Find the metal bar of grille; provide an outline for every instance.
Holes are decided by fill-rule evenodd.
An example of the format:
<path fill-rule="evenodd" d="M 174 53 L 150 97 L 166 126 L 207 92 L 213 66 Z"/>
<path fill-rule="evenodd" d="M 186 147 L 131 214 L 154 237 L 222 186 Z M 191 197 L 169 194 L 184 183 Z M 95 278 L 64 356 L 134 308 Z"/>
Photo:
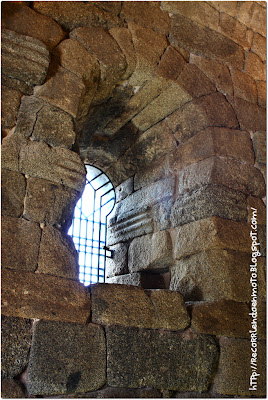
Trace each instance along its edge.
<path fill-rule="evenodd" d="M 98 282 L 105 282 L 105 272 L 107 252 L 106 242 L 108 217 L 113 209 L 115 202 L 115 193 L 113 185 L 105 174 L 100 170 L 92 166 L 86 166 L 88 171 L 86 181 L 86 187 L 83 194 L 76 207 L 74 214 L 73 222 L 71 227 L 69 233 L 73 238 L 75 245 L 79 255 L 79 267 L 80 265 L 79 277 L 80 281 L 87 285 Z M 107 185 L 107 189 L 104 193 L 103 191 Z"/>

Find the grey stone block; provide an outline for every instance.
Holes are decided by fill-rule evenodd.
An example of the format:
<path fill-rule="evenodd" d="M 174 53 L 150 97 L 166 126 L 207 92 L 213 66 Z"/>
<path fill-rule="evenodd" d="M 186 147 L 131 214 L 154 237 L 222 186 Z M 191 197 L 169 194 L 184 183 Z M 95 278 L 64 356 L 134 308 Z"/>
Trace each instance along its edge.
<path fill-rule="evenodd" d="M 133 328 L 111 327 L 107 329 L 107 341 L 108 363 L 107 376 L 108 384 L 112 386 L 127 387 L 137 387 L 151 386 L 155 388 L 172 390 L 189 391 L 206 391 L 212 379 L 213 372 L 218 359 L 218 352 L 216 344 L 213 338 L 209 336 L 186 334 L 180 334 L 176 332 L 155 331 L 151 330 L 144 330 Z"/>
<path fill-rule="evenodd" d="M 45 179 L 35 178 L 28 177 L 27 184 L 26 197 L 24 203 L 24 216 L 27 220 L 31 220 L 37 222 L 56 226 L 66 232 L 67 232 L 72 222 L 73 214 L 76 203 L 81 196 L 81 193 L 71 188 L 64 186 L 61 184 L 56 184 Z"/>
<path fill-rule="evenodd" d="M 142 286 L 142 278 L 141 273 L 137 272 L 139 273 L 135 273 L 120 275 L 109 278 L 108 277 L 105 281 L 106 283 L 117 284 L 121 284 L 138 286 Z"/>
<path fill-rule="evenodd" d="M 87 325 L 59 322 L 41 321 L 36 322 L 33 338 L 33 343 L 31 348 L 29 364 L 27 388 L 31 395 L 76 393 L 96 390 L 103 386 L 106 380 L 106 352 L 104 332 L 102 327 L 92 324 Z"/>
<path fill-rule="evenodd" d="M 183 295 L 184 299 L 189 301 L 202 300 L 211 301 L 223 299 L 234 300 L 240 302 L 248 302 L 250 299 L 250 275 L 248 266 L 250 265 L 250 255 L 239 251 L 216 249 L 203 251 L 181 259 L 177 261 L 176 265 L 171 270 L 171 275 L 170 290 L 177 290 Z M 261 292 L 261 282 L 259 282 L 259 289 Z"/>
<path fill-rule="evenodd" d="M 18 120 L 16 128 L 16 133 L 22 134 L 26 137 L 32 136 L 34 140 L 43 141 L 51 145 L 64 147 L 70 149 L 74 143 L 75 139 L 75 135 L 72 117 L 58 108 L 51 105 L 39 98 L 34 96 L 28 96 L 23 98 L 18 116 Z"/>
<path fill-rule="evenodd" d="M 14 171 L 2 168 L 2 180 L 1 185 L 2 191 L 1 195 L 2 205 L 2 214 L 11 216 L 15 217 L 19 217 L 22 215 L 24 203 L 24 199 L 26 190 L 26 181 L 24 176 Z"/>
<path fill-rule="evenodd" d="M 84 164 L 77 153 L 60 147 L 51 147 L 43 142 L 39 142 L 29 141 L 26 145 L 21 148 L 20 155 L 20 169 L 22 173 L 29 175 L 33 177 L 46 179 L 58 184 L 63 184 L 63 185 L 74 189 L 81 192 L 83 191 L 85 183 L 85 177 L 86 173 Z"/>
<path fill-rule="evenodd" d="M 128 272 L 127 265 L 127 259 L 128 245 L 125 243 L 120 243 L 118 244 L 110 247 L 110 249 L 113 253 L 111 254 L 113 254 L 112 258 L 107 258 L 106 261 L 106 269 L 105 273 L 107 278 L 112 277 L 118 275 L 124 274 Z"/>
<path fill-rule="evenodd" d="M 1 398 L 5 398 L 10 399 L 19 398 L 21 399 L 26 398 L 26 395 L 22 387 L 19 382 L 13 379 L 3 379 L 1 382 Z"/>
<path fill-rule="evenodd" d="M 37 265 L 40 241 L 41 237 L 41 230 L 38 224 L 33 222 L 28 221 L 22 218 L 14 218 L 7 216 L 2 216 L 1 236 L 2 256 L 2 267 L 12 269 L 20 270 L 35 271 Z"/>
<path fill-rule="evenodd" d="M 175 185 L 175 181 L 174 177 L 170 177 L 151 184 L 135 192 L 117 204 L 114 211 L 115 217 L 111 218 L 109 231 L 110 235 L 108 240 L 110 245 L 138 236 L 151 233 L 153 230 L 153 222 L 150 210 L 154 205 L 172 197 L 173 195 Z"/>
<path fill-rule="evenodd" d="M 115 189 L 116 195 L 116 202 L 120 202 L 121 201 L 131 194 L 132 194 L 133 190 L 133 177 L 131 177 L 121 184 Z"/>
<path fill-rule="evenodd" d="M 207 185 L 192 192 L 179 195 L 172 208 L 171 219 L 173 227 L 191 222 L 212 216 L 217 216 L 238 221 L 247 221 L 247 209 L 246 196 L 245 194 L 232 189 L 227 188 L 223 186 L 211 185 Z"/>
<path fill-rule="evenodd" d="M 261 197 L 265 196 L 265 183 L 261 172 L 256 168 L 251 165 L 227 158 L 213 156 L 185 168 L 179 173 L 178 180 L 178 191 L 180 195 L 188 191 L 196 190 L 197 188 L 211 184 L 228 187 L 228 188 L 237 190 L 246 194 L 251 194 L 256 197 Z"/>
<path fill-rule="evenodd" d="M 260 374 L 257 379 L 257 391 L 253 390 L 249 391 L 249 380 L 253 370 L 249 367 L 251 362 L 251 344 L 250 340 L 222 337 L 219 342 L 220 348 L 219 368 L 215 377 L 215 388 L 216 392 L 234 397 L 247 397 L 251 395 L 258 398 L 266 395 L 266 342 L 262 340 L 257 341 L 258 357 L 258 373 Z"/>
<path fill-rule="evenodd" d="M 169 229 L 171 224 L 171 211 L 174 203 L 174 199 L 170 198 L 163 201 L 153 207 L 153 217 L 155 225 L 155 229 L 161 231 L 159 230 Z"/>
<path fill-rule="evenodd" d="M 14 32 L 13 31 L 4 29 L 2 33 L 2 72 L 6 75 L 25 82 L 31 85 L 42 85 L 46 77 L 50 59 L 49 52 L 46 46 L 42 42 L 37 39 Z"/>
<path fill-rule="evenodd" d="M 170 235 L 168 231 L 159 231 L 161 232 L 156 232 L 151 235 L 146 235 L 138 238 L 134 238 L 129 247 L 128 263 L 129 271 L 132 272 L 138 272 L 144 270 L 151 270 L 164 271 L 168 269 L 173 262 L 172 251 L 172 243 Z"/>
<path fill-rule="evenodd" d="M 23 372 L 28 362 L 28 355 L 31 344 L 31 323 L 29 319 L 25 319 L 21 318 L 13 317 L 2 316 L 1 323 L 2 366 L 2 377 L 7 378 L 12 378 L 19 374 Z"/>
<path fill-rule="evenodd" d="M 150 212 L 142 212 L 135 215 L 132 210 L 132 212 L 127 213 L 123 216 L 121 213 L 121 219 L 117 222 L 115 218 L 110 220 L 110 224 L 108 232 L 108 244 L 113 245 L 122 241 L 125 241 L 134 237 L 141 236 L 153 232 L 153 221 Z"/>

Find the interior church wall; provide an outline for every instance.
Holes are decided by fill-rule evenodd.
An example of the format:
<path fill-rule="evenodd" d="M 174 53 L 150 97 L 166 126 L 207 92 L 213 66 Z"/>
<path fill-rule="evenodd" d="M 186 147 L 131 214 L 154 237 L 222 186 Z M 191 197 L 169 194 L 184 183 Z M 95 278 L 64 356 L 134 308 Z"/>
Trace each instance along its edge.
<path fill-rule="evenodd" d="M 236 397 L 265 396 L 265 347 L 266 251 L 265 247 L 266 109 L 266 1 L 163 2 L 52 2 L 3 2 L 2 8 L 2 397 L 87 398 L 137 398 Z M 107 262 L 106 283 L 87 288 L 79 282 L 77 253 L 68 232 L 75 206 L 83 191 L 85 183 L 85 162 L 94 165 L 106 172 L 116 188 L 116 205 L 110 221 L 108 243 L 115 256 Z M 252 208 L 257 210 L 259 251 L 258 258 L 258 390 L 249 390 L 251 367 L 251 344 L 252 270 L 251 229 Z"/>

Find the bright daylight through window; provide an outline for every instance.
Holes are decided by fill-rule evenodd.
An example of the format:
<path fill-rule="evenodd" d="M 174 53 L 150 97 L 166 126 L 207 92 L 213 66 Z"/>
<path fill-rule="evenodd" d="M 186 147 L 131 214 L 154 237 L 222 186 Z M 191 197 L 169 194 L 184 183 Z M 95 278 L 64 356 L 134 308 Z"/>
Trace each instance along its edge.
<path fill-rule="evenodd" d="M 107 176 L 100 170 L 90 165 L 86 165 L 87 172 L 86 179 L 86 185 L 83 193 L 75 208 L 73 221 L 68 233 L 72 237 L 79 256 L 79 280 L 87 286 L 92 283 L 105 282 L 105 269 L 106 257 L 110 255 L 106 246 L 107 228 L 108 219 L 115 204 L 115 193 L 113 185 Z"/>

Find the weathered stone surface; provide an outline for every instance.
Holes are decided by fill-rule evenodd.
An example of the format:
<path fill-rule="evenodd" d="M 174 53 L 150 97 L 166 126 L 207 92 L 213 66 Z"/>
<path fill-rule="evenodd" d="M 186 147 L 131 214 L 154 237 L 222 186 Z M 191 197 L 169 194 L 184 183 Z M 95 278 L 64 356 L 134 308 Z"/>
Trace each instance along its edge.
<path fill-rule="evenodd" d="M 243 47 L 244 49 L 249 50 L 251 47 L 253 36 L 253 31 L 248 29 L 245 25 L 241 23 L 234 18 L 230 16 L 226 13 L 222 12 L 220 16 L 220 29 L 221 33 L 222 33 Z"/>
<path fill-rule="evenodd" d="M 97 391 L 90 392 L 62 395 L 61 394 L 60 398 L 106 398 L 110 399 L 115 398 L 120 398 L 124 399 L 129 398 L 151 398 L 153 399 L 158 398 L 162 398 L 162 391 L 157 389 L 151 388 L 137 388 L 139 389 L 122 387 L 123 388 L 110 387 L 106 387 Z M 53 397 L 54 399 L 59 397 Z"/>
<path fill-rule="evenodd" d="M 117 215 L 117 222 L 123 219 L 127 212 L 135 215 L 136 213 L 141 212 L 147 210 L 151 206 L 155 204 L 160 201 L 164 200 L 164 198 L 172 197 L 174 188 L 174 177 L 171 176 L 165 179 L 155 182 L 150 185 L 135 192 L 122 201 L 116 206 L 116 210 L 115 214 Z"/>
<path fill-rule="evenodd" d="M 20 34 L 29 36 L 40 40 L 51 50 L 64 38 L 65 34 L 59 25 L 52 19 L 46 16 L 36 12 L 30 8 L 25 6 L 24 2 L 6 2 L 2 4 L 2 27 L 19 33 Z"/>
<path fill-rule="evenodd" d="M 66 39 L 59 44 L 54 50 L 53 53 L 57 58 L 59 60 L 59 64 L 64 68 L 72 72 L 78 76 L 82 78 L 85 85 L 87 87 L 91 86 L 91 91 L 96 85 L 98 80 L 99 74 L 99 66 L 97 61 L 95 57 L 87 51 L 83 45 L 74 39 Z"/>
<path fill-rule="evenodd" d="M 2 84 L 3 85 L 12 89 L 17 90 L 23 93 L 24 94 L 29 95 L 33 94 L 33 86 L 30 85 L 25 82 L 19 80 L 14 78 L 12 78 L 2 74 L 1 80 Z"/>
<path fill-rule="evenodd" d="M 254 34 L 253 41 L 253 45 L 251 50 L 260 57 L 262 61 L 266 60 L 266 39 L 262 36 L 255 32 Z"/>
<path fill-rule="evenodd" d="M 256 84 L 257 84 L 258 100 L 258 105 L 260 105 L 262 107 L 266 107 L 266 82 L 262 81 L 257 81 Z"/>
<path fill-rule="evenodd" d="M 136 67 L 134 72 L 130 78 L 129 83 L 134 86 L 139 86 L 152 77 L 152 76 L 156 70 L 161 57 L 164 51 L 167 46 L 167 41 L 165 35 L 156 32 L 151 29 L 143 27 L 134 23 L 135 22 L 128 22 L 128 28 L 132 35 L 132 39 L 134 46 L 136 54 L 137 60 Z"/>
<path fill-rule="evenodd" d="M 35 88 L 34 92 L 35 96 L 39 97 L 45 100 L 51 104 L 61 109 L 75 118 L 79 115 L 79 107 L 81 102 L 85 95 L 85 86 L 81 78 L 70 72 L 62 67 L 58 66 L 57 72 L 46 81 L 44 85 Z"/>
<path fill-rule="evenodd" d="M 219 12 L 217 11 L 210 5 L 205 2 L 200 2 L 196 3 L 185 1 L 173 2 L 175 1 L 162 1 L 161 4 L 162 8 L 170 13 L 175 14 L 179 14 L 189 18 L 194 21 L 209 28 L 217 30 L 219 22 Z M 171 20 L 173 18 L 173 14 L 172 16 Z"/>
<path fill-rule="evenodd" d="M 21 270 L 35 271 L 37 264 L 41 233 L 40 227 L 35 223 L 27 221 L 21 218 L 13 218 L 6 216 L 2 216 L 2 228 L 1 226 L 2 233 L 1 237 L 2 253 L 2 267 L 5 268 Z"/>
<path fill-rule="evenodd" d="M 218 216 L 220 217 L 238 221 L 247 221 L 247 215 L 246 194 L 228 188 L 223 186 L 208 185 L 192 192 L 179 195 L 174 204 L 171 215 L 172 224 L 173 226 L 182 225 L 194 221 L 213 216 Z"/>
<path fill-rule="evenodd" d="M 212 249 L 228 249 L 240 251 L 248 253 L 251 251 L 250 226 L 249 224 L 240 222 L 232 221 L 222 218 L 216 217 L 212 217 L 187 224 L 177 228 L 177 237 L 175 247 L 175 255 L 177 259 L 205 250 Z"/>
<path fill-rule="evenodd" d="M 186 91 L 178 81 L 174 82 L 171 82 L 169 86 L 155 99 L 131 120 L 140 130 L 144 131 L 148 129 L 176 110 L 181 107 L 192 99 L 192 95 L 188 93 L 188 86 Z"/>
<path fill-rule="evenodd" d="M 233 82 L 234 90 L 234 96 L 239 97 L 243 99 L 252 103 L 257 103 L 257 89 L 255 81 L 248 75 L 238 70 L 232 69 L 231 73 Z"/>
<path fill-rule="evenodd" d="M 217 32 L 207 27 L 204 27 L 194 22 L 190 19 L 181 15 L 173 15 L 171 22 L 170 42 L 186 48 L 189 51 L 215 60 L 231 66 L 238 69 L 243 69 L 244 53 L 242 48 L 230 39 Z"/>
<path fill-rule="evenodd" d="M 216 92 L 216 87 L 196 65 L 191 64 L 187 64 L 182 72 L 179 76 L 177 80 L 179 84 L 190 96 L 194 97 L 198 97 L 210 94 L 211 93 Z"/>
<path fill-rule="evenodd" d="M 133 22 L 142 26 L 148 28 L 155 30 L 155 31 L 168 36 L 169 28 L 169 17 L 167 12 L 162 10 L 157 3 L 150 3 L 142 1 L 140 2 L 129 2 L 123 3 L 122 9 L 120 15 L 120 17 L 128 22 Z"/>
<path fill-rule="evenodd" d="M 2 56 L 1 60 L 2 72 L 3 74 L 16 79 L 21 80 L 31 85 L 39 85 L 43 83 L 46 77 L 50 60 L 49 52 L 45 45 L 40 41 L 34 38 L 16 33 L 12 31 L 4 29 L 2 32 Z"/>
<path fill-rule="evenodd" d="M 156 318 L 153 305 L 149 298 L 145 293 L 144 290 L 136 286 L 109 284 L 97 284 L 91 286 L 92 316 L 92 322 L 95 323 L 109 326 L 114 325 L 131 326 L 143 328 L 151 328 L 155 327 Z"/>
<path fill-rule="evenodd" d="M 141 273 L 134 273 L 130 274 L 127 274 L 116 276 L 110 278 L 106 278 L 105 281 L 106 283 L 113 284 L 134 285 L 132 286 L 142 286 L 141 280 L 142 278 Z"/>
<path fill-rule="evenodd" d="M 133 117 L 139 112 L 143 109 L 165 89 L 168 85 L 169 81 L 161 76 L 156 76 L 148 81 L 142 86 L 138 92 L 134 94 L 131 98 L 124 106 L 124 108 L 121 114 L 117 116 L 105 127 L 104 132 L 106 135 L 111 136 L 114 134 L 123 126 Z"/>
<path fill-rule="evenodd" d="M 203 391 L 207 390 L 211 377 L 212 372 L 218 357 L 218 352 L 214 340 L 209 337 L 204 337 L 196 335 L 188 337 L 181 335 L 176 332 L 162 332 L 150 330 L 140 330 L 133 328 L 113 327 L 109 327 L 107 331 L 108 374 L 107 379 L 109 385 L 114 386 L 140 387 L 149 386 L 156 388 L 175 390 L 198 390 Z"/>
<path fill-rule="evenodd" d="M 22 372 L 25 368 L 28 362 L 28 354 L 31 344 L 31 324 L 30 320 L 21 318 L 11 317 L 2 316 L 1 321 L 1 342 L 2 358 L 1 369 L 3 378 L 12 378 L 16 376 Z"/>
<path fill-rule="evenodd" d="M 238 122 L 232 106 L 228 103 L 223 95 L 219 93 L 216 93 L 201 97 L 186 104 L 180 109 L 176 111 L 167 118 L 168 124 L 179 141 L 183 141 L 188 139 L 196 133 L 209 126 L 218 126 L 232 128 L 239 128 Z"/>
<path fill-rule="evenodd" d="M 106 126 L 118 115 L 124 110 L 125 105 L 133 95 L 134 91 L 133 87 L 124 82 L 122 85 L 118 85 L 113 89 L 111 97 L 104 103 L 91 108 L 86 118 L 86 122 L 83 127 L 80 142 L 84 144 L 101 140 L 106 143 L 110 138 L 106 136 L 112 136 L 112 140 L 114 139 L 116 145 L 118 137 L 128 129 L 133 131 L 133 135 L 130 131 L 128 137 L 129 141 L 129 146 L 121 144 L 124 150 L 118 154 L 122 154 L 132 143 L 132 135 L 134 136 L 137 130 L 137 128 L 130 124 L 124 126 L 114 135 L 106 135 L 104 131 Z M 118 153 L 118 147 L 115 152 L 111 149 L 108 150 L 112 153 Z"/>
<path fill-rule="evenodd" d="M 37 97 L 33 96 L 24 96 L 21 103 L 19 110 L 15 132 L 17 135 L 21 135 L 27 138 L 31 136 L 34 130 L 35 126 L 40 110 L 45 107 L 48 107 L 49 105 L 41 99 Z M 54 110 L 59 110 L 58 108 Z"/>
<path fill-rule="evenodd" d="M 190 63 L 194 64 L 213 82 L 216 86 L 218 91 L 226 95 L 226 94 L 233 95 L 233 90 L 232 79 L 230 73 L 230 71 L 228 67 L 216 61 L 207 59 L 207 58 L 194 54 L 190 54 Z"/>
<path fill-rule="evenodd" d="M 157 231 L 161 231 L 167 229 L 169 229 L 171 224 L 171 212 L 174 202 L 174 198 L 169 198 L 171 199 L 166 199 L 153 207 L 153 217 L 155 228 Z"/>
<path fill-rule="evenodd" d="M 26 398 L 26 395 L 22 387 L 18 382 L 13 379 L 2 379 L 1 384 L 1 397 L 4 398 Z"/>
<path fill-rule="evenodd" d="M 244 24 L 253 29 L 253 31 L 257 32 L 264 36 L 266 36 L 266 12 L 265 8 L 264 8 L 256 2 L 252 1 L 248 1 L 248 2 L 242 4 L 239 9 L 237 16 L 237 19 Z"/>
<path fill-rule="evenodd" d="M 119 14 L 122 8 L 122 4 L 120 2 L 116 1 L 96 1 L 92 2 L 98 7 L 104 10 L 114 14 L 117 15 Z"/>
<path fill-rule="evenodd" d="M 251 138 L 248 132 L 220 127 L 209 127 L 204 130 L 196 134 L 187 141 L 183 143 L 175 150 L 169 154 L 169 167 L 177 172 L 178 172 L 185 167 L 215 155 L 222 157 L 228 157 L 233 158 L 239 161 L 254 164 L 254 155 Z"/>
<path fill-rule="evenodd" d="M 129 247 L 128 256 L 128 267 L 130 272 L 138 272 L 144 270 L 166 270 L 173 263 L 172 250 L 172 244 L 170 235 L 168 231 L 159 231 L 161 232 L 156 232 L 150 235 L 146 235 L 138 238 L 134 238 Z"/>
<path fill-rule="evenodd" d="M 171 174 L 168 173 L 167 168 L 167 164 L 166 160 L 167 156 L 165 156 L 160 158 L 155 162 L 150 164 L 146 169 L 138 170 L 135 175 L 134 178 L 134 191 L 136 191 L 150 184 L 159 180 L 164 179 L 171 175 Z"/>
<path fill-rule="evenodd" d="M 17 134 L 21 134 L 26 137 L 32 136 L 33 140 L 42 141 L 54 146 L 59 146 L 69 148 L 71 148 L 75 140 L 75 135 L 72 117 L 69 114 L 62 111 L 58 108 L 52 106 L 38 97 L 32 96 L 25 96 L 23 99 L 19 110 L 18 119 L 15 131 Z"/>
<path fill-rule="evenodd" d="M 223 336 L 249 339 L 249 333 L 251 317 L 249 315 L 250 309 L 247 304 L 228 300 L 220 300 L 222 301 L 209 302 L 193 304 L 191 312 L 192 316 L 192 328 L 196 331 L 200 333 Z"/>
<path fill-rule="evenodd" d="M 250 103 L 238 97 L 234 97 L 234 106 L 237 113 L 237 117 L 239 121 L 241 129 L 246 130 L 252 132 L 259 131 L 265 131 L 266 127 L 266 111 L 261 107 L 255 104 Z"/>
<path fill-rule="evenodd" d="M 216 8 L 217 10 L 222 11 L 234 17 L 235 16 L 236 16 L 238 4 L 237 5 L 237 1 L 211 1 L 207 2 L 212 5 L 211 6 Z"/>
<path fill-rule="evenodd" d="M 115 190 L 116 196 L 116 202 L 119 202 L 127 197 L 133 193 L 133 187 L 134 185 L 133 181 L 133 177 L 131 177 L 124 182 L 118 186 L 117 186 Z"/>
<path fill-rule="evenodd" d="M 126 28 L 122 27 L 115 27 L 111 29 L 110 28 L 109 32 L 111 36 L 115 39 L 124 55 L 127 63 L 127 66 L 125 72 L 122 76 L 122 79 L 126 79 L 129 78 L 134 71 L 136 66 L 136 57 L 135 50 L 133 45 L 132 38 L 130 31 Z"/>
<path fill-rule="evenodd" d="M 11 216 L 16 217 L 20 217 L 22 214 L 24 205 L 24 201 L 26 190 L 26 183 L 25 179 L 23 175 L 11 170 L 2 169 L 1 174 L 2 179 L 1 184 L 1 190 L 2 188 L 1 197 L 2 214 Z"/>
<path fill-rule="evenodd" d="M 132 210 L 132 212 L 122 214 L 119 221 L 113 218 L 109 221 L 109 227 L 108 244 L 113 245 L 126 240 L 131 239 L 135 237 L 152 233 L 154 229 L 152 217 L 150 212 L 140 211 L 136 212 Z"/>
<path fill-rule="evenodd" d="M 155 309 L 156 316 L 158 317 L 158 322 L 156 322 L 156 328 L 164 329 L 177 330 L 185 329 L 190 323 L 190 319 L 185 306 L 183 298 L 178 292 L 156 289 L 158 290 L 144 290 L 149 297 L 152 302 Z"/>
<path fill-rule="evenodd" d="M 13 89 L 3 85 L 1 87 L 1 94 L 2 92 L 1 101 L 1 120 L 2 128 L 5 129 L 10 129 L 16 125 L 17 116 L 19 108 L 22 95 L 22 93 L 18 90 Z"/>
<path fill-rule="evenodd" d="M 55 107 L 51 107 L 50 105 L 44 105 L 40 111 L 39 111 L 36 119 L 32 136 L 33 139 L 39 141 L 43 141 L 53 146 L 59 146 L 70 149 L 73 145 L 75 141 L 75 133 L 72 119 L 70 115 L 66 113 Z"/>
<path fill-rule="evenodd" d="M 25 271 L 18 271 L 2 270 L 2 313 L 7 316 L 14 315 L 19 317 L 66 321 L 82 323 L 86 323 L 89 317 L 91 304 L 89 295 L 83 284 L 72 280 L 41 274 L 30 273 Z"/>
<path fill-rule="evenodd" d="M 40 273 L 52 275 L 70 279 L 78 279 L 79 268 L 78 263 L 78 256 L 73 241 L 70 236 L 66 235 L 51 226 L 47 226 L 42 230 L 42 234 L 39 252 L 37 273 Z"/>
<path fill-rule="evenodd" d="M 246 194 L 251 194 L 257 197 L 263 197 L 265 192 L 264 188 L 265 188 L 263 177 L 259 170 L 251 165 L 239 162 L 235 160 L 214 156 L 187 167 L 179 173 L 178 186 L 179 194 L 195 190 L 200 187 L 212 184 L 223 186 L 240 191 Z"/>
<path fill-rule="evenodd" d="M 253 144 L 255 155 L 256 162 L 263 163 L 265 164 L 266 162 L 266 132 L 262 131 L 264 132 L 255 132 L 253 136 Z"/>
<path fill-rule="evenodd" d="M 232 300 L 240 302 L 247 302 L 250 300 L 251 290 L 249 283 L 250 277 L 249 269 L 244 267 L 250 264 L 250 255 L 244 253 L 231 250 L 212 249 L 197 253 L 188 257 L 178 260 L 175 266 L 171 270 L 171 276 L 170 289 L 179 291 L 183 296 L 186 301 L 199 301 L 203 300 L 207 301 L 222 300 L 220 299 Z M 237 278 L 239 275 L 239 281 Z"/>
<path fill-rule="evenodd" d="M 24 204 L 24 216 L 26 219 L 45 224 L 55 225 L 59 228 L 63 229 L 66 232 L 71 224 L 74 208 L 81 194 L 75 190 L 43 179 L 35 178 L 27 178 L 27 187 L 26 196 Z"/>
<path fill-rule="evenodd" d="M 76 392 L 84 392 L 99 389 L 106 381 L 105 371 L 106 367 L 106 352 L 104 331 L 102 327 L 92 324 L 84 325 L 58 322 L 44 321 L 38 321 L 34 326 L 33 343 L 31 348 L 28 373 L 27 389 L 31 395 L 56 394 Z"/>
<path fill-rule="evenodd" d="M 71 32 L 71 37 L 79 41 L 98 61 L 100 65 L 100 83 L 94 99 L 94 103 L 100 103 L 110 95 L 115 85 L 119 81 L 126 69 L 126 60 L 119 46 L 112 36 L 103 29 L 101 28 L 78 28 Z"/>
<path fill-rule="evenodd" d="M 70 31 L 78 27 L 102 27 L 108 29 L 122 24 L 119 18 L 106 10 L 96 6 L 96 2 L 69 1 L 68 2 L 48 1 L 34 1 L 33 8 L 39 13 L 49 16 L 59 23 L 65 30 Z"/>
<path fill-rule="evenodd" d="M 260 80 L 265 80 L 266 78 L 266 64 L 262 62 L 262 60 L 255 54 L 251 52 L 246 53 L 245 64 L 245 69 L 244 67 L 245 73 L 246 73 L 251 76 L 252 76 L 253 79 Z"/>
<path fill-rule="evenodd" d="M 220 349 L 219 368 L 215 378 L 215 389 L 218 393 L 232 396 L 247 397 L 251 395 L 262 397 L 266 395 L 266 366 L 266 350 L 265 341 L 258 341 L 258 368 L 257 373 L 261 374 L 257 379 L 257 390 L 249 391 L 250 384 L 249 381 L 252 371 L 250 367 L 251 363 L 251 343 L 249 340 L 226 338 L 220 338 Z"/>
<path fill-rule="evenodd" d="M 176 50 L 174 46 L 168 46 L 165 51 L 161 58 L 157 71 L 158 75 L 168 79 L 175 80 L 177 79 L 180 74 L 183 70 L 186 64 L 186 62 L 182 55 Z"/>
<path fill-rule="evenodd" d="M 2 167 L 5 168 L 18 172 L 20 170 L 19 165 L 19 154 L 22 146 L 28 145 L 27 144 L 27 140 L 19 135 L 15 134 L 17 133 L 12 132 L 7 136 L 3 139 L 1 147 L 1 157 Z"/>
<path fill-rule="evenodd" d="M 107 171 L 114 181 L 120 183 L 133 175 L 138 171 L 144 170 L 146 168 L 151 167 L 153 162 L 159 161 L 159 159 L 172 150 L 176 148 L 176 142 L 170 129 L 165 121 L 161 121 L 156 125 L 149 129 L 144 133 L 137 140 L 112 167 L 110 171 Z"/>
<path fill-rule="evenodd" d="M 106 270 L 105 268 L 106 277 L 111 277 L 117 275 L 126 274 L 128 271 L 127 265 L 127 261 L 128 245 L 124 243 L 120 243 L 118 244 L 110 247 L 110 251 L 111 250 L 113 255 L 112 258 L 107 258 L 106 261 Z"/>
<path fill-rule="evenodd" d="M 174 184 L 174 178 L 171 177 L 152 184 L 143 189 L 139 190 L 117 204 L 115 208 L 114 214 L 116 217 L 110 220 L 109 236 L 108 240 L 110 245 L 138 236 L 151 233 L 153 231 L 152 218 L 151 214 L 148 209 L 159 202 L 169 198 L 173 196 Z"/>
<path fill-rule="evenodd" d="M 79 105 L 79 112 L 76 130 L 80 130 L 84 123 L 89 110 L 89 107 L 95 95 L 99 80 L 100 70 L 98 62 L 94 56 L 87 51 L 83 45 L 74 39 L 67 39 L 59 44 L 55 49 L 54 53 L 60 65 L 69 71 L 81 78 L 85 87 L 85 95 L 83 96 L 83 100 Z"/>
<path fill-rule="evenodd" d="M 74 189 L 80 192 L 83 191 L 85 183 L 85 173 L 86 175 L 85 167 L 78 154 L 67 149 L 56 147 L 57 148 L 49 147 L 46 143 L 28 142 L 26 146 L 22 147 L 20 153 L 20 168 L 22 172 L 33 177 L 46 179 L 58 184 L 63 184 L 63 185 Z"/>
<path fill-rule="evenodd" d="M 265 225 L 266 223 L 266 206 L 263 201 L 262 199 L 251 196 L 250 195 L 247 199 L 248 211 L 248 222 L 251 222 L 252 212 L 251 207 L 257 209 L 257 216 L 258 224 L 262 224 Z"/>

